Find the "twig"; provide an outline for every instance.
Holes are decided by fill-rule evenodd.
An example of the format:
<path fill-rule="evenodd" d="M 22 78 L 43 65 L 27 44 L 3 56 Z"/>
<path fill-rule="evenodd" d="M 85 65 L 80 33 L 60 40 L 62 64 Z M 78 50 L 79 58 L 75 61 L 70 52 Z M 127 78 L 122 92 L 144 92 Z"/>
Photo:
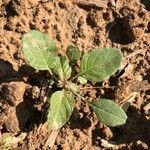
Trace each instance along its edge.
<path fill-rule="evenodd" d="M 88 1 L 80 0 L 76 0 L 75 4 L 80 5 L 92 7 L 103 8 L 107 8 L 107 6 L 108 0 L 86 0 Z"/>
<path fill-rule="evenodd" d="M 79 89 L 81 90 L 85 91 L 83 90 L 88 91 L 92 89 L 100 89 L 100 87 L 84 87 Z"/>
<path fill-rule="evenodd" d="M 115 0 L 110 0 L 111 5 L 115 7 L 116 5 L 116 4 Z"/>
<path fill-rule="evenodd" d="M 119 104 L 123 109 L 125 112 L 126 112 L 129 107 L 133 102 L 134 101 L 137 94 L 137 92 L 134 92 L 129 95 L 127 97 L 123 102 Z"/>
<path fill-rule="evenodd" d="M 47 146 L 45 147 L 53 148 L 55 141 L 59 132 L 59 130 L 52 130 L 52 131 L 49 136 L 45 144 Z"/>

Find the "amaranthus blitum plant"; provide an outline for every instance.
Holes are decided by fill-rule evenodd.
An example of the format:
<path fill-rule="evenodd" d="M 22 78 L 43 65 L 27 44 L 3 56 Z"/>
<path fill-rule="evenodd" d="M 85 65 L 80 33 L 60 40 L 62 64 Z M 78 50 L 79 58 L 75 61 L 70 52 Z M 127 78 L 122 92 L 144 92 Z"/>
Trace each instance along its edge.
<path fill-rule="evenodd" d="M 61 128 L 69 119 L 72 113 L 75 106 L 75 96 L 81 96 L 79 86 L 80 85 L 76 83 L 84 84 L 88 81 L 95 82 L 101 82 L 107 79 L 112 75 L 120 68 L 122 61 L 122 56 L 120 52 L 116 49 L 111 48 L 95 49 L 82 55 L 81 51 L 76 47 L 71 45 L 67 47 L 66 53 L 66 57 L 58 54 L 58 50 L 56 46 L 54 41 L 48 38 L 48 36 L 40 32 L 35 30 L 31 30 L 31 31 L 23 36 L 22 40 L 23 50 L 27 63 L 34 68 L 38 70 L 47 70 L 53 78 L 54 84 L 58 86 L 60 90 L 55 92 L 49 96 L 47 100 L 50 104 L 50 106 L 48 110 L 48 114 L 47 119 L 49 127 L 56 129 Z M 91 102 L 87 102 L 92 109 L 95 113 L 98 119 L 105 124 L 112 127 L 124 124 L 126 121 L 127 117 L 125 113 L 121 107 L 111 100 L 105 99 L 98 99 Z M 80 66 L 78 74 L 73 74 L 77 71 L 73 71 L 73 64 L 78 60 L 80 60 Z"/>

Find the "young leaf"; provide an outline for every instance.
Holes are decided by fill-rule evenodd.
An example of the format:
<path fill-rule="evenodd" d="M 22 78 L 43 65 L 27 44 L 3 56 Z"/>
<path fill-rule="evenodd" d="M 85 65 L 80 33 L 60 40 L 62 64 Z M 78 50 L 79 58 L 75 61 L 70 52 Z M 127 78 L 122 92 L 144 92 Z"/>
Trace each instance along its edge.
<path fill-rule="evenodd" d="M 80 75 L 77 79 L 77 81 L 81 84 L 86 84 L 87 83 L 87 79 L 86 79 L 81 76 Z"/>
<path fill-rule="evenodd" d="M 114 102 L 110 100 L 106 99 L 101 99 L 96 101 L 95 101 L 91 103 L 90 104 L 91 107 L 96 114 L 97 118 L 103 123 L 108 126 L 112 127 L 120 125 L 125 124 L 127 117 L 125 113 L 121 107 L 120 107 Z"/>
<path fill-rule="evenodd" d="M 72 61 L 72 62 L 77 60 L 80 59 L 81 55 L 81 52 L 78 47 L 72 46 L 74 45 L 69 45 L 67 48 L 66 53 L 70 61 Z"/>
<path fill-rule="evenodd" d="M 48 39 L 50 38 L 44 34 L 40 32 L 35 30 L 31 30 L 31 31 L 23 36 L 22 41 L 23 47 L 23 51 L 27 61 L 28 62 L 30 66 L 34 67 L 35 69 L 42 70 L 50 70 L 53 66 L 53 62 L 55 62 L 55 56 L 58 52 L 55 44 L 52 40 Z"/>
<path fill-rule="evenodd" d="M 53 71 L 54 73 L 58 75 L 60 79 L 64 81 L 66 79 L 70 78 L 71 74 L 71 67 L 69 66 L 69 62 L 68 61 L 65 57 L 61 56 L 59 57 L 57 57 L 57 59 L 54 64 Z"/>
<path fill-rule="evenodd" d="M 80 75 L 87 79 L 91 81 L 98 82 L 100 82 L 104 80 L 109 78 L 112 75 L 120 68 L 122 60 L 122 56 L 120 52 L 118 50 L 110 48 L 107 48 L 103 49 L 97 49 L 85 54 L 83 57 L 81 64 L 79 75 Z"/>
<path fill-rule="evenodd" d="M 50 104 L 51 104 L 49 109 L 48 112 L 48 124 L 49 128 L 56 129 L 58 129 L 62 127 L 69 119 L 73 111 L 73 110 L 75 103 L 73 98 L 70 94 L 65 91 L 59 91 L 55 92 L 51 97 L 50 100 Z"/>
<path fill-rule="evenodd" d="M 79 90 L 79 88 L 77 84 L 70 82 L 68 84 L 70 89 L 74 92 L 77 93 Z"/>

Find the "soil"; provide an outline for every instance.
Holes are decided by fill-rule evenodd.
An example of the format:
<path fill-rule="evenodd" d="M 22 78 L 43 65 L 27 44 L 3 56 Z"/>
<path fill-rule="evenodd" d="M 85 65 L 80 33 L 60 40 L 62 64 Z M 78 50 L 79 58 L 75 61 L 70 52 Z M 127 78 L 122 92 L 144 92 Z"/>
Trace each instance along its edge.
<path fill-rule="evenodd" d="M 113 149 L 150 149 L 150 58 L 150 0 L 88 0 L 70 0 L 66 1 L 58 0 L 0 0 L 0 139 L 8 133 L 11 138 L 11 143 L 8 149 L 17 150 L 46 150 L 50 149 L 59 150 L 90 150 Z M 58 131 L 54 132 L 49 130 L 47 127 L 46 121 L 41 119 L 46 110 L 49 106 L 40 99 L 43 99 L 47 88 L 45 85 L 45 71 L 39 72 L 36 71 L 25 63 L 24 56 L 21 50 L 21 37 L 31 29 L 35 29 L 45 33 L 56 41 L 57 46 L 63 55 L 68 45 L 73 44 L 79 47 L 83 51 L 88 51 L 95 48 L 113 47 L 122 50 L 124 61 L 121 69 L 115 75 L 105 82 L 95 84 L 89 83 L 83 87 L 90 90 L 83 91 L 83 96 L 91 101 L 99 97 L 113 99 L 120 105 L 127 101 L 131 104 L 127 110 L 128 119 L 125 125 L 113 128 L 106 127 L 105 125 L 98 121 L 93 113 L 86 104 L 77 97 L 77 105 L 71 118 L 67 124 Z M 53 138 L 52 134 L 57 137 L 53 146 L 51 149 L 49 142 L 51 143 Z M 0 149 L 5 149 L 2 145 Z"/>

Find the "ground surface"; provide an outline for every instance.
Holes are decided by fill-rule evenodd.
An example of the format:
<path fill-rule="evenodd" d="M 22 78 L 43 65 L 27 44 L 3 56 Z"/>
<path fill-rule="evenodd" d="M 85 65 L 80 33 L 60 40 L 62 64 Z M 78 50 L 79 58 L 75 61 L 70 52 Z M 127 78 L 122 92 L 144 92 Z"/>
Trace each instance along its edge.
<path fill-rule="evenodd" d="M 41 86 L 43 85 L 45 72 L 36 73 L 34 70 L 25 64 L 24 57 L 21 51 L 21 39 L 23 35 L 31 29 L 36 29 L 46 33 L 55 40 L 60 51 L 63 55 L 67 46 L 71 44 L 77 45 L 83 51 L 88 51 L 94 48 L 113 47 L 118 48 L 122 51 L 124 58 L 124 62 L 122 68 L 119 73 L 112 77 L 107 81 L 97 84 L 88 84 L 84 87 L 99 87 L 96 89 L 90 89 L 83 92 L 85 98 L 92 100 L 101 97 L 114 99 L 120 106 L 125 100 L 132 99 L 131 105 L 127 111 L 128 119 L 126 124 L 120 127 L 112 128 L 108 128 L 96 120 L 93 113 L 84 102 L 77 100 L 77 106 L 69 122 L 59 132 L 54 145 L 52 149 L 75 150 L 83 150 L 120 149 L 150 149 L 150 59 L 150 1 L 148 0 L 90 0 L 68 0 L 64 1 L 60 0 L 0 0 L 0 139 L 8 133 L 12 143 L 11 149 L 15 150 L 30 149 L 28 150 L 43 149 L 50 149 L 48 145 L 51 140 L 50 136 L 52 133 L 47 128 L 45 120 L 41 120 L 41 116 L 48 106 L 42 103 L 39 98 Z"/>

